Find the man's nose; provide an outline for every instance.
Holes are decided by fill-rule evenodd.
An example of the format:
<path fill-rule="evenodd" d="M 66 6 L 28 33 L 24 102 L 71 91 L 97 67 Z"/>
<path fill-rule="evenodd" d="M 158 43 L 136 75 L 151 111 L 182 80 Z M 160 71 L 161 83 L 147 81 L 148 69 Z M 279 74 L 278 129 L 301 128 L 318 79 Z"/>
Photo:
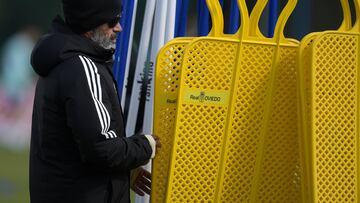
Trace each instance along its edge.
<path fill-rule="evenodd" d="M 113 29 L 114 32 L 122 32 L 123 30 L 122 25 L 121 27 L 120 23 L 117 23 L 115 27 Z"/>

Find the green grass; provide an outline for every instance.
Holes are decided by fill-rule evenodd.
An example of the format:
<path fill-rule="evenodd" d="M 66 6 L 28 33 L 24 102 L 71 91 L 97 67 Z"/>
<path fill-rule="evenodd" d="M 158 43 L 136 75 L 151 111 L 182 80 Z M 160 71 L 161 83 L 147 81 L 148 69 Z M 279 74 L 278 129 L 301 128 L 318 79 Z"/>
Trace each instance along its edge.
<path fill-rule="evenodd" d="M 135 194 L 131 189 L 130 199 L 131 197 L 131 203 L 134 203 L 135 201 Z"/>
<path fill-rule="evenodd" d="M 28 178 L 28 171 L 29 153 L 27 150 L 19 152 L 17 151 L 11 151 L 0 147 L 0 161 L 1 159 L 0 168 L 0 203 L 27 203 L 31 201 L 29 201 Z"/>
<path fill-rule="evenodd" d="M 29 151 L 25 150 L 20 152 L 16 151 L 11 151 L 0 147 L 0 158 L 1 162 L 0 165 L 0 203 L 30 203 L 29 197 L 28 180 L 28 171 L 29 155 Z M 131 192 L 131 203 L 135 202 L 135 196 L 133 192 Z"/>

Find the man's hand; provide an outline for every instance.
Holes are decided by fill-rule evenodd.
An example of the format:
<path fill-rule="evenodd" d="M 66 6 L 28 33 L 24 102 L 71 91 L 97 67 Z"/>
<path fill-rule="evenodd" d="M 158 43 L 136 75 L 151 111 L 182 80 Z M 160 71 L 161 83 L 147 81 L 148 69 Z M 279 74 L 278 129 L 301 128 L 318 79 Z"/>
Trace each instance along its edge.
<path fill-rule="evenodd" d="M 151 173 L 150 173 L 142 168 L 143 167 L 140 167 L 131 172 L 131 189 L 137 194 L 141 196 L 145 196 L 143 195 L 148 194 L 150 195 L 151 191 Z"/>
<path fill-rule="evenodd" d="M 152 150 L 152 153 L 150 158 L 152 159 L 154 158 L 156 153 L 156 149 L 160 147 L 161 146 L 160 141 L 160 140 L 156 135 L 146 134 L 144 135 L 148 140 Z"/>
<path fill-rule="evenodd" d="M 156 143 L 156 148 L 160 148 L 161 146 L 160 138 L 158 136 L 154 135 L 151 136 L 154 138 L 154 139 Z"/>

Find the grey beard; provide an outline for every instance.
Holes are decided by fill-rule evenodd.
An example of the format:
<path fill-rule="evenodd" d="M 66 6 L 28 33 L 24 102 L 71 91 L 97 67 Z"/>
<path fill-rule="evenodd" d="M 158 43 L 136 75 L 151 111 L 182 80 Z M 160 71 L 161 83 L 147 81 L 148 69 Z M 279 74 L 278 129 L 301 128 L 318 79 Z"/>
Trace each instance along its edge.
<path fill-rule="evenodd" d="M 97 29 L 96 29 L 92 31 L 91 40 L 93 41 L 101 47 L 107 50 L 115 50 L 116 46 L 116 40 L 112 40 L 111 37 L 106 36 L 104 33 Z"/>

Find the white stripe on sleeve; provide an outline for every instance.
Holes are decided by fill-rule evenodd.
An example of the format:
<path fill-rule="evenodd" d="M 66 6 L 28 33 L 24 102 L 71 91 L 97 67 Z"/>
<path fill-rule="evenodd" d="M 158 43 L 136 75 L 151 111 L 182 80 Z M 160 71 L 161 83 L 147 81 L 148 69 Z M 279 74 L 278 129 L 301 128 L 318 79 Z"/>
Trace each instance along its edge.
<path fill-rule="evenodd" d="M 105 112 L 105 115 L 103 114 L 104 117 L 107 122 L 108 126 L 107 124 L 106 127 L 105 132 L 111 136 L 109 137 L 115 138 L 117 137 L 115 133 L 115 132 L 112 131 L 112 134 L 109 132 L 110 124 L 110 116 L 108 111 L 104 104 L 103 105 L 102 98 L 102 90 L 100 80 L 100 76 L 98 72 L 98 69 L 94 62 L 90 59 L 85 57 L 91 64 L 92 70 L 94 74 L 95 76 L 96 74 L 96 84 L 98 88 L 100 95 L 101 96 L 97 98 L 99 99 L 97 100 L 99 104 L 101 109 L 104 110 L 101 112 Z M 113 136 L 111 135 L 113 134 Z"/>
<path fill-rule="evenodd" d="M 99 93 L 102 94 L 100 82 L 100 77 L 98 73 L 97 74 L 97 69 L 95 72 L 94 70 L 93 63 L 92 65 L 91 60 L 85 57 L 83 57 L 87 62 L 89 71 L 91 76 L 91 84 L 95 87 L 93 92 L 94 92 L 95 101 L 99 107 L 101 112 L 101 117 L 103 118 L 104 122 L 104 126 L 102 129 L 102 134 L 106 134 L 109 128 L 110 122 L 110 118 L 106 116 L 105 109 L 104 111 L 104 107 L 102 104 L 102 100 L 99 101 Z"/>
<path fill-rule="evenodd" d="M 102 102 L 102 92 L 100 80 L 100 76 L 98 72 L 97 68 L 93 62 L 90 59 L 83 56 L 79 56 L 84 68 L 86 74 L 87 80 L 89 87 L 95 106 L 99 119 L 101 127 L 101 132 L 106 138 L 107 139 L 111 138 L 115 138 L 117 137 L 115 132 L 111 130 L 112 131 L 109 131 L 110 125 L 110 117 L 108 111 L 105 106 Z"/>

